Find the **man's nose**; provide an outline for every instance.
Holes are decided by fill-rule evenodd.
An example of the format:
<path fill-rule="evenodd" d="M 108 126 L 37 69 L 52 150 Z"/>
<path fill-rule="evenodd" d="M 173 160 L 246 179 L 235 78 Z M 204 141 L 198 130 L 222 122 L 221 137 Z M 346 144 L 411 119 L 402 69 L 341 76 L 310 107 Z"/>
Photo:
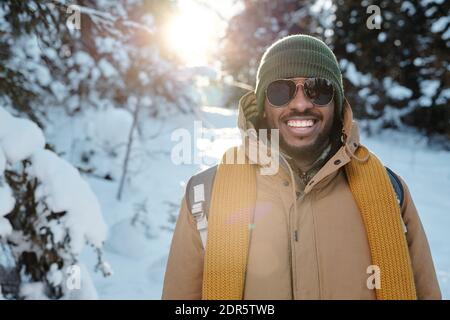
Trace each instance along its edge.
<path fill-rule="evenodd" d="M 291 109 L 295 109 L 299 112 L 305 112 L 306 110 L 314 107 L 313 103 L 304 95 L 303 89 L 301 85 L 298 85 L 297 90 L 297 92 L 293 100 L 292 99 L 288 106 L 290 110 Z"/>

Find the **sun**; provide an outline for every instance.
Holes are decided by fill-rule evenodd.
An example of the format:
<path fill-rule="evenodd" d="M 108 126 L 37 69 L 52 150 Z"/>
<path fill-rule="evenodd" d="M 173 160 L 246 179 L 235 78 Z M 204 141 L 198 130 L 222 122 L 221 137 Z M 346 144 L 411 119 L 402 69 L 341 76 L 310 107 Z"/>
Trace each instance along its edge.
<path fill-rule="evenodd" d="M 169 48 L 190 66 L 207 64 L 218 38 L 218 31 L 217 33 L 218 24 L 213 13 L 201 7 L 191 6 L 183 7 L 180 13 L 171 18 L 165 29 L 166 40 Z"/>

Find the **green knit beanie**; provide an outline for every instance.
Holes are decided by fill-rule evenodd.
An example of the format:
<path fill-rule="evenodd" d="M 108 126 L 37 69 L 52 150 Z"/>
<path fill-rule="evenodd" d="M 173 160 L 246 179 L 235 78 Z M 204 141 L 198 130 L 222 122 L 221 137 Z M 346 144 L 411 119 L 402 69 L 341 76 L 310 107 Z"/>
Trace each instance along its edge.
<path fill-rule="evenodd" d="M 335 90 L 335 99 L 337 111 L 341 114 L 344 94 L 343 90 L 342 77 L 336 57 L 328 46 L 323 41 L 311 36 L 298 34 L 285 37 L 275 42 L 267 49 L 262 57 L 257 73 L 256 86 L 256 94 L 258 107 L 258 111 L 261 115 L 264 109 L 265 91 L 269 83 L 280 78 L 305 77 L 320 77 L 325 78 L 331 81 Z"/>

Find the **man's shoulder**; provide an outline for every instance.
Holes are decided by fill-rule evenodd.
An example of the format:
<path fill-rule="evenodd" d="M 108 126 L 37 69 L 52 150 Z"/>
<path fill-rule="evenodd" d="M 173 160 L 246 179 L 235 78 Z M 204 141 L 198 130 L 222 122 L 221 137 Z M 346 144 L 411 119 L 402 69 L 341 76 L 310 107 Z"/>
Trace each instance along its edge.
<path fill-rule="evenodd" d="M 215 176 L 215 174 L 218 165 L 214 165 L 214 166 L 204 169 L 195 174 L 190 177 L 188 181 L 187 186 L 192 185 L 199 183 L 201 183 L 207 179 L 211 179 L 210 178 Z"/>

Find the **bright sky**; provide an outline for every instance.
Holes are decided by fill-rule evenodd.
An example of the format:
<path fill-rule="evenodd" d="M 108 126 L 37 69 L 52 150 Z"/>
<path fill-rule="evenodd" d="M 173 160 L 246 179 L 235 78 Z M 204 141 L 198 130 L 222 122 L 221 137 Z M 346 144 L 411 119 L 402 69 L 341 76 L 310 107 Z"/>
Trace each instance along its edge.
<path fill-rule="evenodd" d="M 224 20 L 231 18 L 240 8 L 239 4 L 233 4 L 233 0 L 208 1 L 204 0 L 178 0 L 180 14 L 172 18 L 166 29 L 169 46 L 190 66 L 194 66 L 205 65 L 210 63 L 209 59 L 212 53 L 217 46 L 217 42 L 221 34 L 225 31 L 226 23 Z"/>

